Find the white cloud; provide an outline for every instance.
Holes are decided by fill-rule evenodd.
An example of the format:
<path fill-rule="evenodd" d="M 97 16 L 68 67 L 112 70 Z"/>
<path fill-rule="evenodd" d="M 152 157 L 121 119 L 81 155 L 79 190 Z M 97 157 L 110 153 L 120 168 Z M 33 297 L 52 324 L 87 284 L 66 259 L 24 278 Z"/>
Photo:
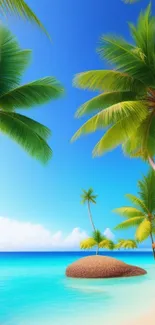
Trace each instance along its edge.
<path fill-rule="evenodd" d="M 49 250 L 56 250 L 79 249 L 79 245 L 80 241 L 88 236 L 87 233 L 79 228 L 74 228 L 71 233 L 64 237 L 62 231 L 58 231 L 57 233 L 53 234 L 41 224 L 35 224 L 28 222 L 16 221 L 18 220 L 0 217 L 0 251 L 18 251 Z"/>
<path fill-rule="evenodd" d="M 30 222 L 25 222 L 12 219 L 4 217 L 0 217 L 0 251 L 32 251 L 67 250 L 79 250 L 79 245 L 80 241 L 88 237 L 87 232 L 79 228 L 75 228 L 66 236 L 64 236 L 63 232 L 59 231 L 53 234 L 41 224 L 34 224 Z M 103 233 L 110 239 L 114 239 L 114 235 L 108 227 Z"/>
<path fill-rule="evenodd" d="M 110 229 L 111 228 L 106 228 L 104 232 L 104 234 L 108 239 L 113 240 L 114 240 L 115 236 Z"/>
<path fill-rule="evenodd" d="M 84 231 L 79 228 L 74 228 L 72 232 L 66 237 L 64 241 L 64 245 L 66 245 L 68 247 L 72 247 L 74 246 L 79 247 L 79 245 L 80 241 L 88 237 L 88 234 Z"/>

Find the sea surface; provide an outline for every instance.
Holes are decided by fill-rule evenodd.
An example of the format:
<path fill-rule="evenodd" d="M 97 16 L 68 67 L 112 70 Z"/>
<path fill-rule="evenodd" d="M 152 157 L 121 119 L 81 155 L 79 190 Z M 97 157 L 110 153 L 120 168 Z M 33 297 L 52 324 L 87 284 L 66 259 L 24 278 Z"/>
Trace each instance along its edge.
<path fill-rule="evenodd" d="M 147 314 L 155 305 L 155 264 L 151 252 L 130 252 L 104 253 L 104 255 L 113 256 L 128 263 L 143 267 L 147 270 L 148 274 L 144 276 L 130 278 L 93 280 L 77 279 L 70 279 L 65 277 L 65 270 L 68 265 L 80 257 L 90 255 L 82 252 L 63 253 L 0 253 L 0 325 L 90 325 L 94 324 L 117 325 L 125 325 L 137 317 Z"/>

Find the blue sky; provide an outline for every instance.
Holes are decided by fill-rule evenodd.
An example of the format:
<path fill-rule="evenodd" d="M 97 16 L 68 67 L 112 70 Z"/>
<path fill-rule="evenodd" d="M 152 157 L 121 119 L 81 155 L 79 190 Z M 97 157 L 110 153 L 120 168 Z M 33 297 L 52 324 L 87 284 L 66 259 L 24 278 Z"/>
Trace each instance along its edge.
<path fill-rule="evenodd" d="M 80 227 L 89 233 L 91 229 L 87 215 L 87 209 L 80 204 L 80 196 L 82 188 L 86 189 L 91 186 L 98 195 L 97 204 L 92 209 L 95 225 L 102 230 L 108 227 L 112 229 L 121 219 L 110 212 L 115 208 L 127 203 L 123 194 L 130 192 L 136 194 L 136 184 L 141 175 L 147 171 L 148 166 L 139 160 L 132 160 L 124 157 L 121 148 L 107 154 L 101 158 L 93 159 L 91 153 L 94 146 L 100 137 L 101 132 L 85 137 L 72 144 L 70 142 L 71 137 L 85 119 L 79 120 L 74 119 L 74 114 L 78 106 L 93 96 L 93 93 L 72 88 L 72 79 L 75 74 L 87 70 L 108 68 L 105 62 L 101 61 L 96 53 L 96 49 L 101 35 L 109 33 L 121 35 L 130 41 L 130 36 L 127 23 L 129 21 L 135 22 L 141 7 L 145 8 L 149 1 L 144 0 L 134 5 L 126 5 L 120 0 L 80 0 L 76 1 L 66 0 L 29 0 L 28 2 L 46 27 L 52 38 L 52 43 L 36 28 L 30 24 L 19 20 L 10 18 L 7 22 L 8 26 L 17 37 L 22 47 L 33 49 L 32 63 L 24 76 L 23 82 L 33 80 L 43 76 L 52 75 L 61 81 L 65 88 L 65 96 L 61 99 L 44 106 L 23 113 L 43 123 L 52 129 L 52 136 L 49 142 L 54 152 L 53 158 L 45 168 L 26 154 L 14 143 L 2 135 L 0 142 L 0 179 L 0 215 L 6 217 L 20 221 L 42 224 L 53 233 L 61 230 L 66 234 L 76 227 Z M 117 236 L 132 236 L 132 231 L 117 234 Z M 155 12 L 155 4 L 153 4 L 153 12 Z"/>

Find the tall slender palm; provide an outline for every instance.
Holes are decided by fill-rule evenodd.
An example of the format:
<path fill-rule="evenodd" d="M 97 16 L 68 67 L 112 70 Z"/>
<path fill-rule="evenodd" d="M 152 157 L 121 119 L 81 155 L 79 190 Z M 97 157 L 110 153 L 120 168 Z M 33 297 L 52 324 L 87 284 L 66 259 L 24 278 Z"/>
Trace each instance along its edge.
<path fill-rule="evenodd" d="M 93 152 L 94 156 L 101 155 L 109 151 L 122 144 L 124 152 L 132 157 L 138 157 L 142 158 L 150 163 L 153 169 L 155 169 L 155 164 L 153 160 L 155 153 L 155 39 L 154 35 L 155 27 L 155 17 L 151 16 L 151 6 L 149 5 L 146 11 L 140 14 L 137 25 L 129 24 L 130 31 L 133 38 L 133 44 L 128 43 L 122 37 L 106 36 L 102 36 L 99 52 L 101 58 L 107 59 L 108 63 L 113 65 L 116 70 L 93 70 L 81 73 L 75 76 L 74 85 L 84 89 L 88 89 L 101 92 L 99 95 L 91 99 L 82 105 L 77 111 L 76 116 L 80 117 L 86 114 L 90 114 L 97 113 L 87 121 L 75 134 L 71 140 L 75 140 L 82 135 L 94 132 L 99 129 L 105 129 L 106 131 L 101 139 L 95 147 Z"/>
<path fill-rule="evenodd" d="M 80 246 L 81 249 L 91 249 L 95 247 L 96 247 L 96 255 L 98 255 L 99 251 L 100 248 L 104 248 L 112 250 L 114 248 L 114 244 L 112 240 L 107 239 L 99 230 L 94 230 L 91 237 L 81 241 Z"/>
<path fill-rule="evenodd" d="M 28 64 L 29 64 L 31 51 L 21 49 L 17 41 L 8 29 L 7 29 L 0 25 L 0 54 L 1 52 L 0 61 L 0 132 L 4 133 L 14 140 L 20 145 L 32 156 L 43 162 L 48 161 L 51 156 L 52 152 L 47 143 L 50 134 L 50 130 L 46 127 L 32 119 L 29 118 L 16 112 L 16 110 L 25 109 L 29 109 L 32 107 L 43 104 L 59 97 L 63 92 L 62 86 L 58 83 L 54 77 L 46 77 L 20 86 L 20 84 L 23 73 Z"/>
<path fill-rule="evenodd" d="M 134 206 L 127 206 L 115 209 L 114 212 L 128 219 L 118 225 L 117 225 L 115 229 L 126 229 L 132 227 L 136 227 L 137 229 L 135 235 L 136 241 L 141 242 L 145 241 L 149 236 L 151 239 L 152 246 L 154 257 L 155 259 L 154 239 L 153 237 L 155 233 L 155 170 L 150 170 L 147 176 L 144 176 L 142 180 L 138 182 L 139 193 L 138 191 L 139 196 L 137 196 L 130 194 L 125 195 L 131 202 Z"/>
<path fill-rule="evenodd" d="M 38 26 L 49 36 L 45 28 L 41 22 L 38 18 L 33 11 L 24 0 L 0 0 L 0 13 L 5 16 L 12 14 L 18 16 L 19 16 L 24 19 L 28 19 L 30 21 L 34 23 Z"/>
<path fill-rule="evenodd" d="M 91 188 L 89 188 L 88 191 L 83 190 L 83 192 L 81 196 L 82 200 L 82 204 L 83 204 L 87 203 L 88 207 L 88 212 L 90 220 L 92 226 L 94 231 L 96 230 L 95 227 L 92 216 L 90 207 L 90 203 L 96 204 L 96 201 L 97 195 L 95 195 L 93 189 Z"/>

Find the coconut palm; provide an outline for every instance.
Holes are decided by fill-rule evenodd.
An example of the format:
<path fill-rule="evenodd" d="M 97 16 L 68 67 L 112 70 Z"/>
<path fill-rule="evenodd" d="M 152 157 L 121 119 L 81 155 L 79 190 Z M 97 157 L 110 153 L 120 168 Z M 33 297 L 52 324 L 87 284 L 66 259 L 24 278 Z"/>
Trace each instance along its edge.
<path fill-rule="evenodd" d="M 101 44 L 98 51 L 102 59 L 107 59 L 108 63 L 113 65 L 116 70 L 92 70 L 77 74 L 74 80 L 74 85 L 84 89 L 88 89 L 101 92 L 102 93 L 84 103 L 77 111 L 76 117 L 80 117 L 86 114 L 94 114 L 73 136 L 72 141 L 77 139 L 82 135 L 94 132 L 99 129 L 105 129 L 106 131 L 93 150 L 93 156 L 99 156 L 109 151 L 122 144 L 124 152 L 129 155 L 135 157 L 140 157 L 149 162 L 155 170 L 155 165 L 153 159 L 155 152 L 155 86 L 155 40 L 154 36 L 155 26 L 155 17 L 151 17 L 151 6 L 149 6 L 145 12 L 140 14 L 137 25 L 130 24 L 129 26 L 133 39 L 133 44 L 126 42 L 122 37 L 104 36 L 101 39 Z"/>
<path fill-rule="evenodd" d="M 138 182 L 139 191 L 137 196 L 130 194 L 125 195 L 130 201 L 134 206 L 127 206 L 115 209 L 114 212 L 126 218 L 126 220 L 118 225 L 117 225 L 115 229 L 126 229 L 132 227 L 136 227 L 137 229 L 135 234 L 135 238 L 137 242 L 142 242 L 149 237 L 151 238 L 152 247 L 154 256 L 155 259 L 155 255 L 154 240 L 153 236 L 155 233 L 155 171 L 150 170 L 147 176 L 144 176 L 142 180 Z"/>
<path fill-rule="evenodd" d="M 114 247 L 114 242 L 108 239 L 103 235 L 102 234 L 99 230 L 95 230 L 92 234 L 92 237 L 85 239 L 82 242 L 81 240 L 80 247 L 82 249 L 91 249 L 95 247 L 96 247 L 96 254 L 97 256 L 100 248 L 104 248 L 112 250 Z"/>
<path fill-rule="evenodd" d="M 121 239 L 119 240 L 118 241 L 116 245 L 115 243 L 115 249 L 122 249 L 120 248 L 127 249 L 133 249 L 137 248 L 137 244 L 135 240 L 130 239 L 124 240 L 125 239 Z"/>
<path fill-rule="evenodd" d="M 17 16 L 17 17 L 19 16 L 24 19 L 26 19 L 36 24 L 40 28 L 49 36 L 45 28 L 41 22 L 32 10 L 27 4 L 24 0 L 0 0 L 0 13 L 5 16 L 12 14 Z"/>
<path fill-rule="evenodd" d="M 88 209 L 89 218 L 94 231 L 96 230 L 95 227 L 93 220 L 91 211 L 90 207 L 90 203 L 96 204 L 96 201 L 97 195 L 94 194 L 94 190 L 91 188 L 89 188 L 88 191 L 84 190 L 83 191 L 81 196 L 82 200 L 81 203 L 83 204 L 87 203 Z"/>
<path fill-rule="evenodd" d="M 20 85 L 21 79 L 26 68 L 29 63 L 31 51 L 21 49 L 17 41 L 8 29 L 7 29 L 2 26 L 0 28 L 0 51 L 1 55 L 0 66 L 0 131 L 14 140 L 20 145 L 32 156 L 43 162 L 47 162 L 52 155 L 52 151 L 47 143 L 51 131 L 46 127 L 32 119 L 29 118 L 16 112 L 16 110 L 25 109 L 29 109 L 32 107 L 43 104 L 59 97 L 63 92 L 62 86 L 58 83 L 54 77 L 47 77 L 39 79 L 23 85 Z"/>

